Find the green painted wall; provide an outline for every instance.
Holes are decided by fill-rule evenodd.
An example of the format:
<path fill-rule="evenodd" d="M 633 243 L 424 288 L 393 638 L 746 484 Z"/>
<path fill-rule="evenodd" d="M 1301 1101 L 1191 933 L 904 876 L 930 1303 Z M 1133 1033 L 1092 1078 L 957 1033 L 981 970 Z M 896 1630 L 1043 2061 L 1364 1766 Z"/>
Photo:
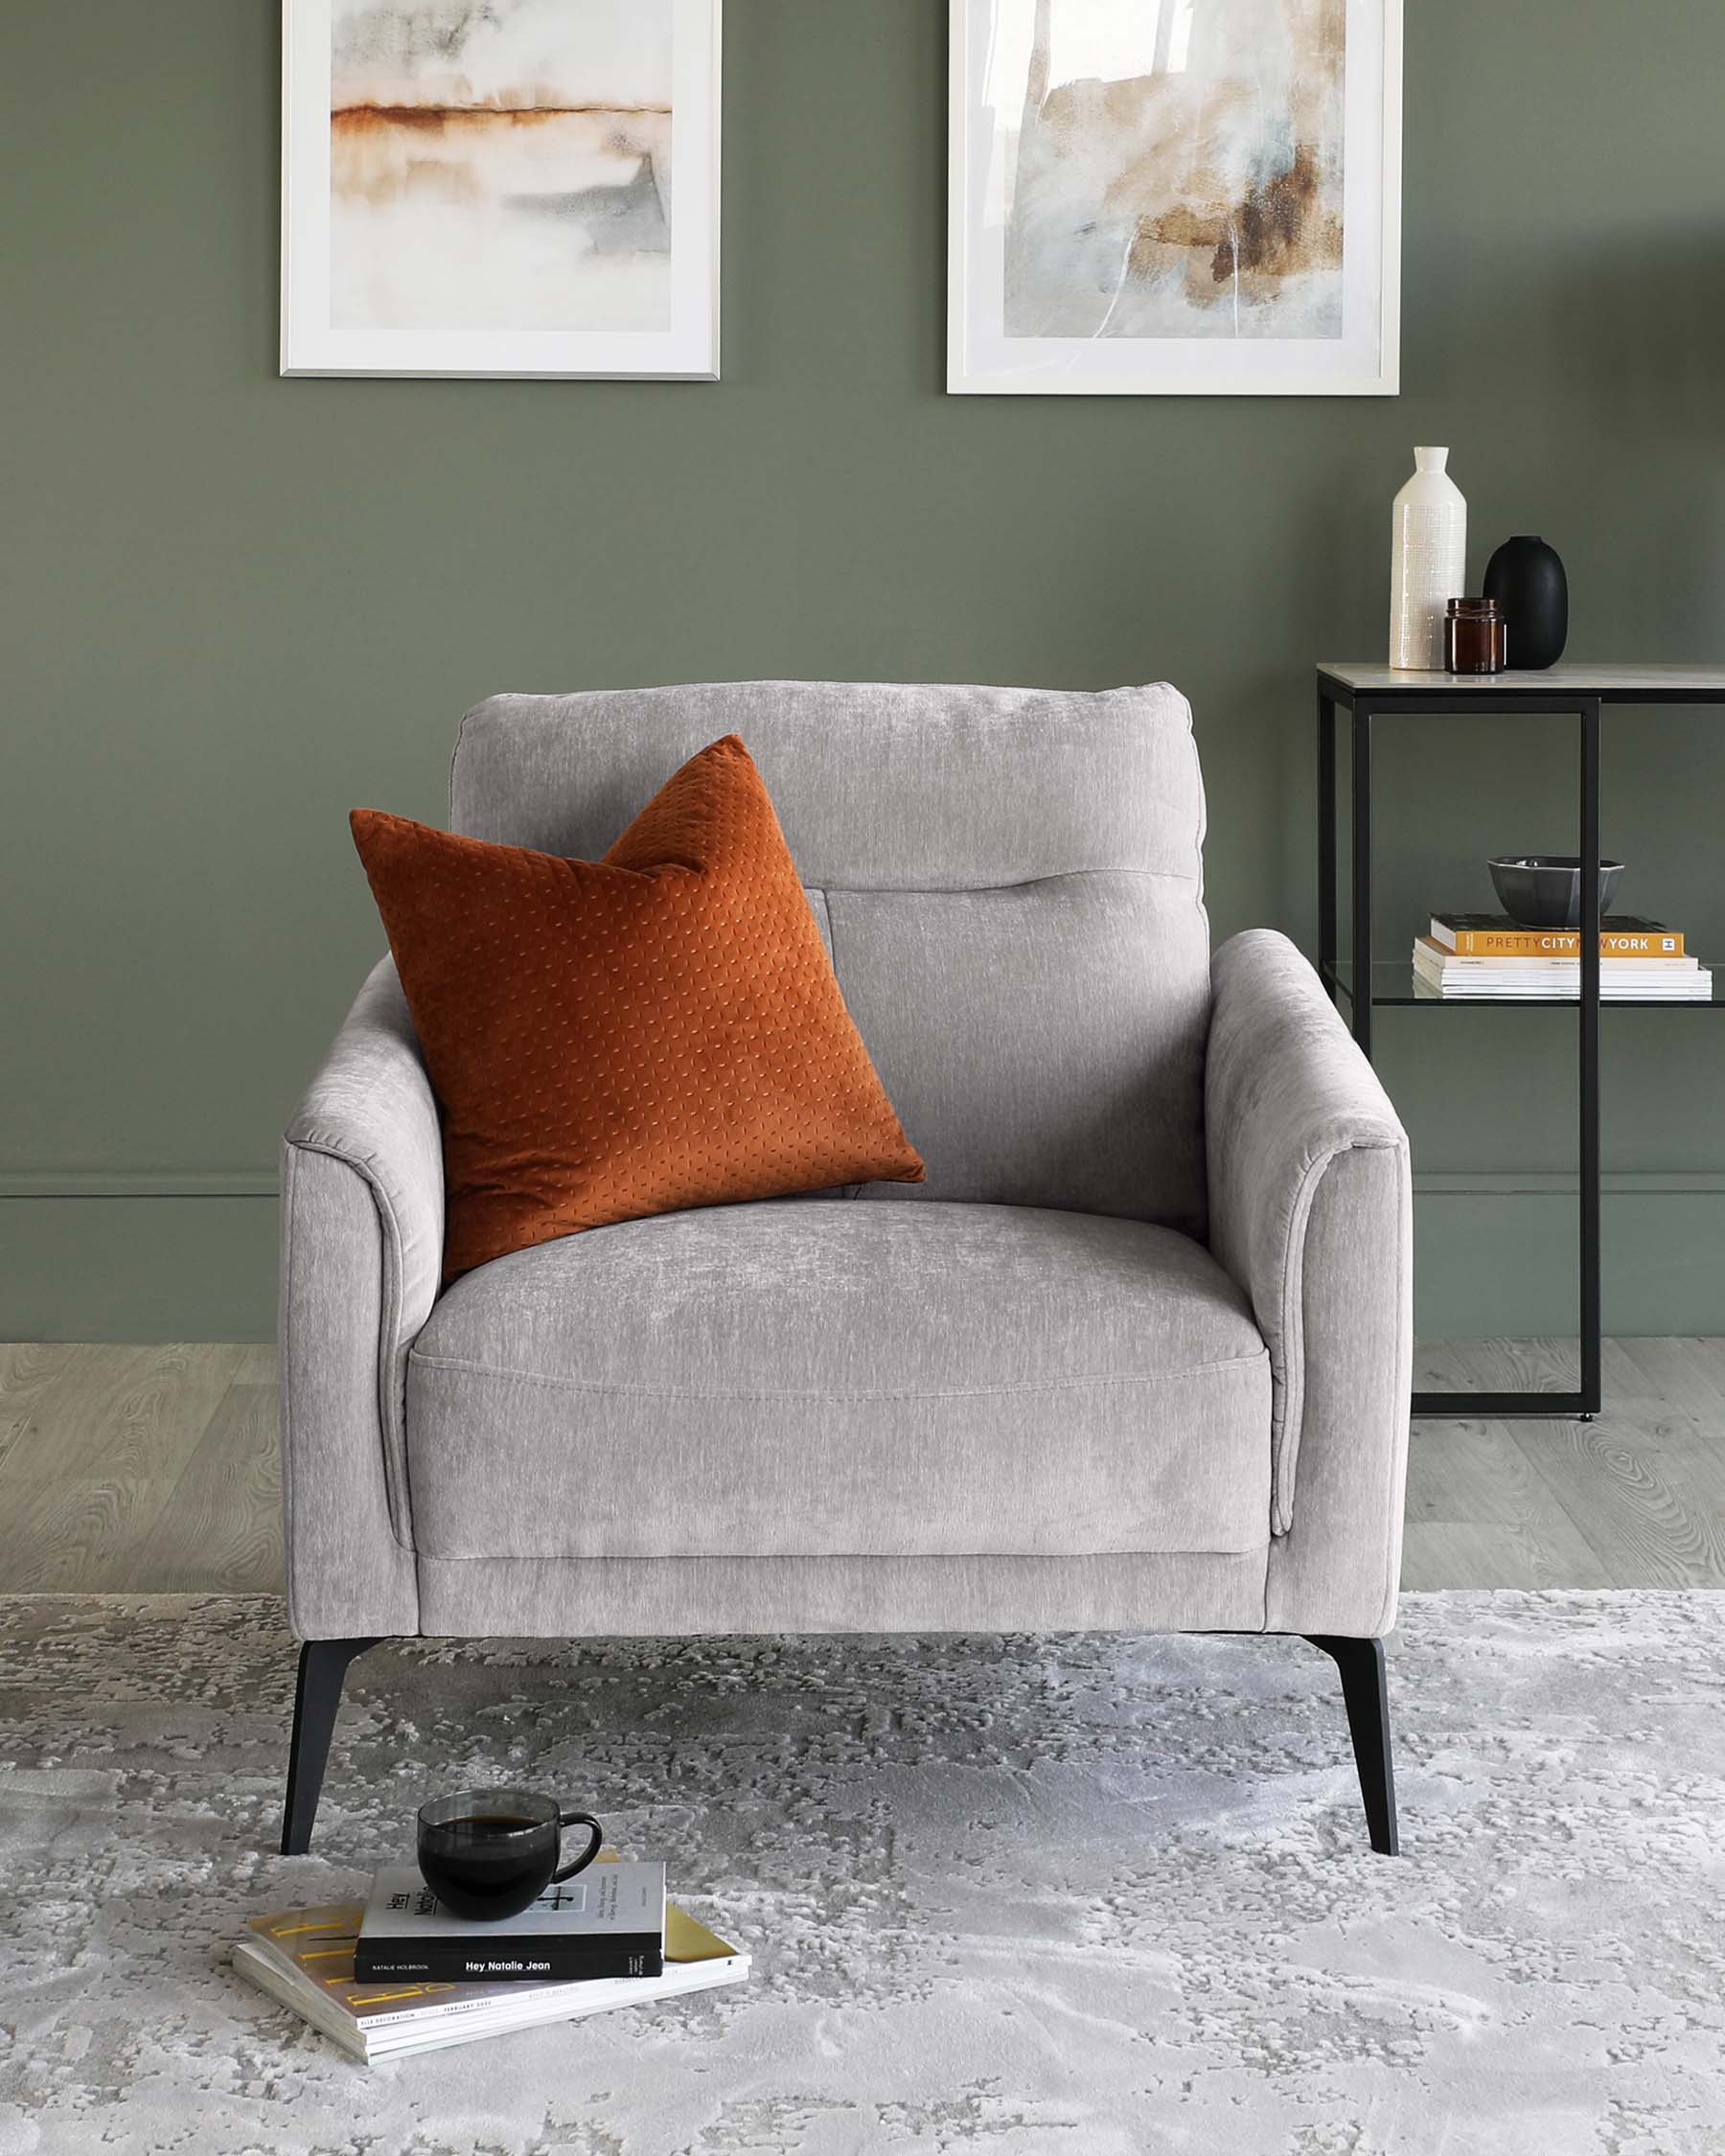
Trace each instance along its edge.
<path fill-rule="evenodd" d="M 0 870 L 3 882 L 0 1335 L 260 1337 L 273 1324 L 273 1202 L 274 1134 L 380 938 L 343 823 L 356 801 L 438 818 L 456 720 L 484 692 L 763 675 L 976 678 L 1088 685 L 1168 676 L 1194 700 L 1211 795 L 1210 890 L 1216 932 L 1270 921 L 1308 937 L 1313 914 L 1310 661 L 1382 647 L 1389 507 L 1417 441 L 1446 442 L 1472 507 L 1476 562 L 1509 531 L 1543 530 L 1571 563 L 1576 656 L 1707 660 L 1725 653 L 1725 145 L 1716 120 L 1725 17 L 1711 0 L 1572 0 L 1561 10 L 1408 0 L 1405 390 L 1399 401 L 947 400 L 942 383 L 946 6 L 934 0 L 732 0 L 726 11 L 724 379 L 720 386 L 281 380 L 276 378 L 277 11 L 269 0 L 80 0 L 9 24 L 4 142 L 12 268 L 0 331 L 8 416 Z M 1410 1119 L 1422 1176 L 1420 1322 L 1431 1333 L 1564 1325 L 1572 1276 L 1555 1176 L 1569 1145 L 1568 1025 L 1556 1016 L 1418 1011 L 1384 1021 L 1384 1069 Z M 1609 1016 L 1610 1319 L 1622 1331 L 1725 1326 L 1725 1030 L 1707 1013 Z M 1561 729 L 1484 724 L 1390 747 L 1380 827 L 1393 874 L 1382 931 L 1399 943 L 1432 899 L 1484 904 L 1486 853 L 1568 841 L 1573 756 Z M 1630 861 L 1624 903 L 1681 919 L 1724 958 L 1725 718 L 1665 713 L 1619 717 L 1607 749 L 1608 844 Z"/>

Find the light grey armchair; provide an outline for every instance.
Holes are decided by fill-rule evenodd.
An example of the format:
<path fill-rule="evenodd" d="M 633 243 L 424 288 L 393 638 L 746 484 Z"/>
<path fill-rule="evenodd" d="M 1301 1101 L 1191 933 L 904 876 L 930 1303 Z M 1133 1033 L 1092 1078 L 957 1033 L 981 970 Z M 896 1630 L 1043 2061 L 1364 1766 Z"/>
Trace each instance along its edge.
<path fill-rule="evenodd" d="M 1381 1643 L 1395 1612 L 1410 1389 L 1411 1203 L 1406 1135 L 1307 964 L 1281 935 L 1247 932 L 1211 956 L 1202 897 L 1203 791 L 1186 702 L 1167 686 L 1093 695 L 952 687 L 735 684 L 485 701 L 464 721 L 450 781 L 452 828 L 489 839 L 594 859 L 681 761 L 727 731 L 742 735 L 771 791 L 845 996 L 929 1180 L 678 1213 L 609 1227 L 502 1258 L 439 1291 L 444 1201 L 438 1112 L 392 965 L 374 971 L 284 1140 L 281 1339 L 288 1598 L 301 1653 L 282 1846 L 307 1847 L 346 1667 L 383 1637 L 1111 1629 L 1301 1633 L 1338 1662 L 1373 1847 L 1393 1851 L 1396 1832 Z"/>

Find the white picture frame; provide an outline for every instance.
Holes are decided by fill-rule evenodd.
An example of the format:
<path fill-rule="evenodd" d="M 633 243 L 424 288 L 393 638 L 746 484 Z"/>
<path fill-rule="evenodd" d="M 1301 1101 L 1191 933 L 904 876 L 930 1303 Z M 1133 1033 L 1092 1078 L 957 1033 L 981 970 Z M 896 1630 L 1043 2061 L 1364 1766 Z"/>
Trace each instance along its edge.
<path fill-rule="evenodd" d="M 333 277 L 346 242 L 333 193 L 332 36 L 338 0 L 283 0 L 283 69 L 280 372 L 285 377 L 326 377 L 713 380 L 719 379 L 722 34 L 722 0 L 671 0 L 670 196 L 655 249 L 669 256 L 668 280 L 656 263 L 649 301 L 628 303 L 663 319 L 619 327 L 389 323 L 345 317 Z M 435 203 L 416 230 L 427 260 L 435 260 Z M 547 289 L 543 272 L 529 288 L 536 294 Z M 502 291 L 498 312 L 509 313 L 511 293 Z M 625 18 L 634 0 L 613 0 Z M 554 0 L 517 0 L 543 8 Z M 605 0 L 579 0 L 590 10 Z"/>
<path fill-rule="evenodd" d="M 1006 71 L 1029 39 L 1046 56 L 1063 0 L 950 0 L 950 59 L 948 390 L 968 395 L 1280 395 L 1392 396 L 1399 393 L 1401 202 L 1402 0 L 1346 0 L 1346 65 L 1342 73 L 1343 148 L 1339 330 L 1322 334 L 1124 334 L 1104 326 L 1047 335 L 1006 333 L 1007 228 L 1019 141 L 1002 90 Z M 1085 34 L 1095 44 L 1112 4 L 1138 36 L 1145 22 L 1191 20 L 1189 0 L 1076 0 L 1085 11 L 1073 53 Z M 1274 0 L 1221 0 L 1261 13 Z M 1027 91 L 1020 93 L 1018 112 L 1028 110 Z M 1122 255 L 1122 286 L 1132 260 Z"/>

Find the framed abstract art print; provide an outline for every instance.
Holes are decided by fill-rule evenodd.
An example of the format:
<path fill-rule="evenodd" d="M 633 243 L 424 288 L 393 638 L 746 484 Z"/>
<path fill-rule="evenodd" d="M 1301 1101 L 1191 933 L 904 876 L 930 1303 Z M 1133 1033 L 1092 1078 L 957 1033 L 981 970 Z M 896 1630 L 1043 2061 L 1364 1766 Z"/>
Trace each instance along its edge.
<path fill-rule="evenodd" d="M 721 0 L 284 0 L 282 373 L 291 375 L 717 378 Z"/>
<path fill-rule="evenodd" d="M 957 393 L 1391 395 L 1398 389 L 1401 0 L 952 0 L 948 388 Z"/>

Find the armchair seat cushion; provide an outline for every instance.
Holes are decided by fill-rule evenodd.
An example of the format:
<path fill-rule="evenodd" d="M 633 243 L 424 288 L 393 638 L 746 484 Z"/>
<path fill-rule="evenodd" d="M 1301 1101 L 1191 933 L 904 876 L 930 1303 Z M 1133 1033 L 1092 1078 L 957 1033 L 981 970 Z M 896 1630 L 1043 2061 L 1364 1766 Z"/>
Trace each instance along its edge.
<path fill-rule="evenodd" d="M 614 1225 L 502 1257 L 464 1276 L 438 1301 L 408 1360 L 406 1428 L 415 1544 L 437 1559 L 1243 1552 L 1269 1543 L 1271 1382 L 1268 1353 L 1245 1296 L 1203 1247 L 1175 1231 L 1131 1220 L 1022 1207 L 933 1202 L 911 1205 L 794 1199 L 699 1209 Z"/>

